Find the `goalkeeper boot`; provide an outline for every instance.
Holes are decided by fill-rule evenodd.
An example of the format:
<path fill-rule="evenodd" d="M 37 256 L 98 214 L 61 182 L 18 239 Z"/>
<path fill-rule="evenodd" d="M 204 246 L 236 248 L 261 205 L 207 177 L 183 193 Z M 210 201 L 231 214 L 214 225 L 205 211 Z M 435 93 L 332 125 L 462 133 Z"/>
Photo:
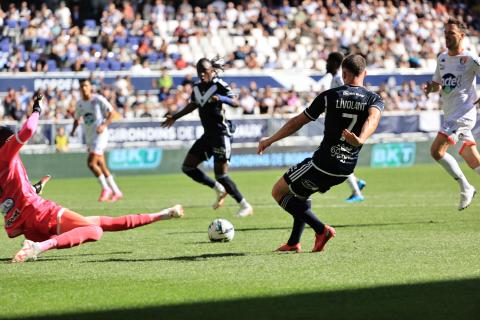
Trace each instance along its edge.
<path fill-rule="evenodd" d="M 16 254 L 12 260 L 12 263 L 22 263 L 28 261 L 33 261 L 37 260 L 38 255 L 42 252 L 41 251 L 37 243 L 29 240 L 25 240 L 23 244 L 22 249 L 16 253 Z"/>

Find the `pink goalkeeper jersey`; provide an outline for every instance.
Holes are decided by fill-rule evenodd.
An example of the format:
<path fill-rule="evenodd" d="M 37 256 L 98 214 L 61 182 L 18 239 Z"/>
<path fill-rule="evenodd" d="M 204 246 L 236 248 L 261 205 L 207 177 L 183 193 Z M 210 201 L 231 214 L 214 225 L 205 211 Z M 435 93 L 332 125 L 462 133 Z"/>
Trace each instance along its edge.
<path fill-rule="evenodd" d="M 18 133 L 11 137 L 0 149 L 0 212 L 4 217 L 4 226 L 9 237 L 14 237 L 23 233 L 23 224 L 27 218 L 33 217 L 37 214 L 45 212 L 42 207 L 50 202 L 43 199 L 36 194 L 30 183 L 25 169 L 19 155 L 19 151 L 25 142 L 32 137 L 36 129 L 38 122 L 39 114 L 35 111 L 29 118 Z"/>

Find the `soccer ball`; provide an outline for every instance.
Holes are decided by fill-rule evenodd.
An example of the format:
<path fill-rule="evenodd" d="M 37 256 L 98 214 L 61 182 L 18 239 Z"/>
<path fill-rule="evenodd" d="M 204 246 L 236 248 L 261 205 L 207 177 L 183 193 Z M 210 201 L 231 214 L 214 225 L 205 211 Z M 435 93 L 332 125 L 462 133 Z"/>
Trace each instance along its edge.
<path fill-rule="evenodd" d="M 228 221 L 224 219 L 216 219 L 211 222 L 208 228 L 208 234 L 210 241 L 215 242 L 226 242 L 231 241 L 234 237 L 234 228 L 232 224 Z"/>

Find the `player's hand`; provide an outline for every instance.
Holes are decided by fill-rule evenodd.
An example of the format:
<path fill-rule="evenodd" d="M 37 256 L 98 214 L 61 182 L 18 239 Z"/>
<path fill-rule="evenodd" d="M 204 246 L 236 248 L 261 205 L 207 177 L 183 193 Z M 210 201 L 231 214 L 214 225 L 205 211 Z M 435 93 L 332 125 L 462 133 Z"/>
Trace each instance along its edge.
<path fill-rule="evenodd" d="M 103 133 L 107 127 L 106 124 L 101 124 L 97 127 L 96 132 L 99 134 Z"/>
<path fill-rule="evenodd" d="M 272 144 L 269 139 L 269 138 L 264 137 L 262 138 L 261 138 L 258 144 L 257 153 L 257 154 L 262 155 L 265 150 Z"/>
<path fill-rule="evenodd" d="M 357 147 L 363 145 L 365 141 L 364 141 L 360 138 L 354 133 L 346 129 L 344 129 L 342 133 L 342 135 L 345 139 L 346 142 L 351 145 Z"/>
<path fill-rule="evenodd" d="M 217 96 L 219 95 L 213 95 L 210 99 L 211 102 L 216 102 L 220 100 L 221 99 Z"/>
<path fill-rule="evenodd" d="M 422 85 L 422 88 L 426 96 L 428 97 L 429 93 L 431 93 L 433 88 L 433 83 L 430 81 L 427 82 Z"/>
<path fill-rule="evenodd" d="M 43 98 L 43 95 L 40 93 L 38 93 L 33 96 L 33 103 L 32 112 L 38 112 L 40 115 L 41 111 L 41 102 Z"/>
<path fill-rule="evenodd" d="M 174 119 L 172 115 L 168 115 L 164 118 L 166 118 L 164 122 L 161 123 L 161 127 L 165 127 L 169 128 L 175 123 L 176 119 Z"/>

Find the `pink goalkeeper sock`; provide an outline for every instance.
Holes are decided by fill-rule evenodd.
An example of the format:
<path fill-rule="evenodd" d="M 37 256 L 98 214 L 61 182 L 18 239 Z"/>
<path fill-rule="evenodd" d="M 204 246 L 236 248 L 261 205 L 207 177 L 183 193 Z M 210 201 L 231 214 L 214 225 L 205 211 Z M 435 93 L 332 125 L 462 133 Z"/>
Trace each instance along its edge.
<path fill-rule="evenodd" d="M 69 231 L 56 236 L 49 240 L 52 240 L 56 240 L 57 243 L 55 248 L 59 249 L 68 248 L 79 245 L 86 242 L 97 241 L 102 237 L 103 232 L 102 228 L 95 225 L 80 227 L 73 229 Z M 50 241 L 48 240 L 44 242 Z"/>
<path fill-rule="evenodd" d="M 138 227 L 149 224 L 158 220 L 156 217 L 149 214 L 136 214 L 134 215 L 127 215 L 118 217 L 100 216 L 99 218 L 100 223 L 100 227 L 105 231 L 118 231 L 130 229 Z"/>

